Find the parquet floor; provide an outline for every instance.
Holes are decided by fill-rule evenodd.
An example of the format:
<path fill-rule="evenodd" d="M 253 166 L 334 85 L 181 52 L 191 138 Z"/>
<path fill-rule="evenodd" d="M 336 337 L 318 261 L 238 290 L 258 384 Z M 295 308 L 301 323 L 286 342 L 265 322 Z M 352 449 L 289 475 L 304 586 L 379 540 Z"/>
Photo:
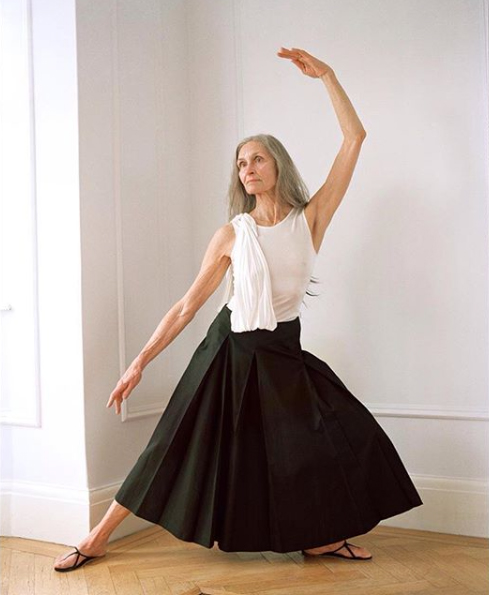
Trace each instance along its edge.
<path fill-rule="evenodd" d="M 364 563 L 333 558 L 304 559 L 300 552 L 281 554 L 272 552 L 252 553 L 222 553 L 216 545 L 211 549 L 181 541 L 160 527 L 156 526 L 110 543 L 107 556 L 71 573 L 62 574 L 52 571 L 53 560 L 65 547 L 58 544 L 15 538 L 1 538 L 1 558 L 2 595 L 200 595 L 249 595 L 349 595 L 356 592 L 362 595 L 463 595 L 489 593 L 489 540 L 445 534 L 379 526 L 365 535 L 352 539 L 353 543 L 366 547 L 373 553 L 373 559 Z"/>

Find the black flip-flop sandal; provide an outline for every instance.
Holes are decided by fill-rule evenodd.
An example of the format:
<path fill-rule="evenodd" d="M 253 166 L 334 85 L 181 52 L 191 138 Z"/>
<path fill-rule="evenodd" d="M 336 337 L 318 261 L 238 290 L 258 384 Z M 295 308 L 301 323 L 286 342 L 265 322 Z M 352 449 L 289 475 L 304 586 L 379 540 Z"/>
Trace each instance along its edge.
<path fill-rule="evenodd" d="M 55 567 L 54 570 L 60 572 L 69 572 L 77 569 L 81 567 L 85 564 L 95 559 L 103 557 L 104 556 L 88 556 L 79 551 L 77 547 L 73 546 L 76 552 L 73 552 L 64 557 L 61 561 L 66 559 L 71 556 L 75 555 L 77 556 L 74 564 L 68 567 L 60 568 Z M 79 561 L 81 556 L 86 558 L 80 562 Z"/>
<path fill-rule="evenodd" d="M 350 543 L 345 540 L 341 546 L 334 550 L 328 552 L 324 552 L 319 554 L 313 554 L 309 553 L 302 549 L 301 552 L 304 556 L 310 556 L 314 557 L 318 556 L 322 557 L 327 556 L 332 556 L 344 559 L 351 560 L 371 560 L 373 556 L 365 557 L 356 556 L 352 549 L 351 550 L 350 546 L 360 547 L 354 544 Z M 343 554 L 335 553 L 345 547 L 350 552 L 351 556 L 348 556 Z"/>

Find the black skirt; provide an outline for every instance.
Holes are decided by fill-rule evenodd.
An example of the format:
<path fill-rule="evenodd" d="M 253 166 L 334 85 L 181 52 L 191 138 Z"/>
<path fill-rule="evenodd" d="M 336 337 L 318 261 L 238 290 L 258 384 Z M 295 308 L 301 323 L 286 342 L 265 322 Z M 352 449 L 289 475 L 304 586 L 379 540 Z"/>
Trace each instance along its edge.
<path fill-rule="evenodd" d="M 382 520 L 423 504 L 392 442 L 365 406 L 355 397 L 327 364 L 300 346 L 300 319 L 279 323 L 275 331 L 261 330 L 237 333 L 231 330 L 229 307 L 224 306 L 209 327 L 207 334 L 194 353 L 153 433 L 151 439 L 115 496 L 115 500 L 139 517 L 160 525 L 180 539 L 211 548 L 216 541 L 221 551 L 273 551 L 282 553 L 317 547 L 368 532 Z"/>

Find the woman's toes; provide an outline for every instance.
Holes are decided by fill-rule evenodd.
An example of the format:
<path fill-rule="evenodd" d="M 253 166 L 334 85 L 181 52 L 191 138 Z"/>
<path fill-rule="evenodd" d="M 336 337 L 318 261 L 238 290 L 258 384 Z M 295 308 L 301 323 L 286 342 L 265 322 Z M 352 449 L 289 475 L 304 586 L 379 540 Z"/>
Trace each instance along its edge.
<path fill-rule="evenodd" d="M 77 552 L 73 549 L 60 554 L 55 560 L 54 563 L 54 568 L 65 568 L 74 565 L 76 561 L 77 556 Z"/>
<path fill-rule="evenodd" d="M 349 544 L 349 548 L 354 552 L 355 556 L 363 558 L 369 558 L 371 557 L 371 553 L 366 549 L 360 546 Z M 341 553 L 350 557 L 352 557 L 351 554 L 346 547 L 340 550 Z"/>
<path fill-rule="evenodd" d="M 101 557 L 105 555 L 105 550 L 98 550 L 87 547 L 86 548 L 78 547 L 78 550 L 84 553 L 78 557 L 78 552 L 73 548 L 57 556 L 54 562 L 54 568 L 65 568 L 73 566 L 76 564 L 79 565 L 87 556 L 94 557 Z"/>
<path fill-rule="evenodd" d="M 326 546 L 303 550 L 307 553 L 314 555 L 318 555 L 329 552 L 333 552 L 341 556 L 353 558 L 352 554 L 346 546 L 340 547 L 344 541 L 340 541 Z M 368 550 L 360 546 L 353 545 L 348 542 L 348 546 L 353 552 L 356 557 L 363 558 L 370 558 L 371 554 Z"/>

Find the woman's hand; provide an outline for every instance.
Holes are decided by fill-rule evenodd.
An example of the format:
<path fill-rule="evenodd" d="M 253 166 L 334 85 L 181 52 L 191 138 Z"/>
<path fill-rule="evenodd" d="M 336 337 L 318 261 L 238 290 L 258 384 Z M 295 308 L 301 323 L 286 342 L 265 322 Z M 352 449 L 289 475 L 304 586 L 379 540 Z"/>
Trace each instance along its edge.
<path fill-rule="evenodd" d="M 280 57 L 290 59 L 304 74 L 313 78 L 318 78 L 327 73 L 332 73 L 333 71 L 331 67 L 313 56 L 304 50 L 296 48 L 291 48 L 291 50 L 281 47 L 281 51 L 276 54 Z"/>
<path fill-rule="evenodd" d="M 115 389 L 111 393 L 106 407 L 109 408 L 115 403 L 116 414 L 120 414 L 123 400 L 127 399 L 132 391 L 142 378 L 142 371 L 137 365 L 131 364 L 118 382 Z"/>

